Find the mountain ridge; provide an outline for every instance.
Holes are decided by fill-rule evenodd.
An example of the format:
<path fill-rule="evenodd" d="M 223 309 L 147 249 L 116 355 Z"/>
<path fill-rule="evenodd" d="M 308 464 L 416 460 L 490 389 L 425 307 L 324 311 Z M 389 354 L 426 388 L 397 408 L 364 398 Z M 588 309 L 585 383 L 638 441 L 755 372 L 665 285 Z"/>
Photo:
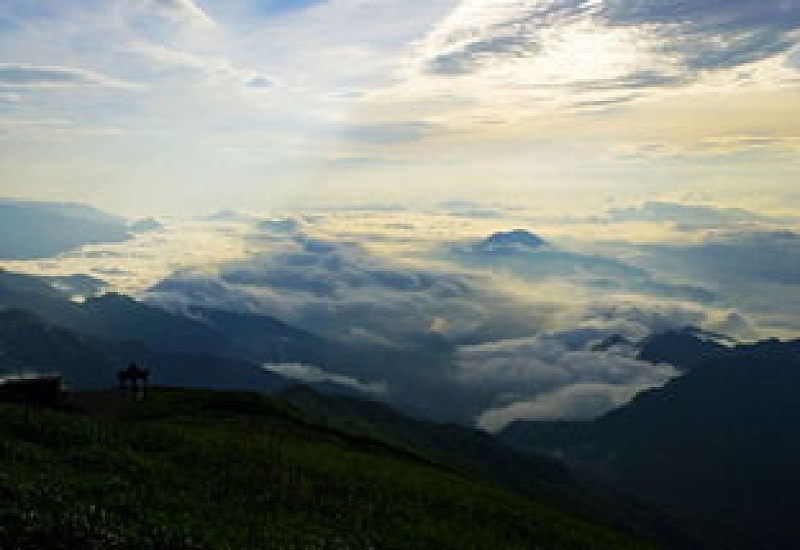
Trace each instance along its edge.
<path fill-rule="evenodd" d="M 800 421 L 797 399 L 800 395 L 800 341 L 767 340 L 759 343 L 738 345 L 697 363 L 663 387 L 643 392 L 626 405 L 590 422 L 516 422 L 499 435 L 502 439 L 518 449 L 557 456 L 572 467 L 573 471 L 599 480 L 627 494 L 674 513 L 697 532 L 696 549 L 714 549 L 719 537 L 727 536 L 726 548 L 776 550 L 790 547 L 795 538 L 794 517 L 789 511 L 800 486 L 800 479 L 795 466 L 800 456 L 800 437 L 796 428 Z"/>

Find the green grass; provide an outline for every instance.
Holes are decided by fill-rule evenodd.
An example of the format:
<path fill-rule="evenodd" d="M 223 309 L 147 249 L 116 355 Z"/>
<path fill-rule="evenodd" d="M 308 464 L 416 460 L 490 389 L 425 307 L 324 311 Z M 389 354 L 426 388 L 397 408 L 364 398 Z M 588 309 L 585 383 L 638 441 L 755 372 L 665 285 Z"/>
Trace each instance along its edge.
<path fill-rule="evenodd" d="M 249 394 L 160 389 L 142 403 L 132 403 L 112 418 L 0 405 L 0 548 L 19 549 L 262 549 L 409 549 L 517 549 L 624 550 L 650 547 L 608 529 L 584 523 L 445 465 L 434 464 L 411 451 L 309 423 L 289 405 L 277 399 Z"/>

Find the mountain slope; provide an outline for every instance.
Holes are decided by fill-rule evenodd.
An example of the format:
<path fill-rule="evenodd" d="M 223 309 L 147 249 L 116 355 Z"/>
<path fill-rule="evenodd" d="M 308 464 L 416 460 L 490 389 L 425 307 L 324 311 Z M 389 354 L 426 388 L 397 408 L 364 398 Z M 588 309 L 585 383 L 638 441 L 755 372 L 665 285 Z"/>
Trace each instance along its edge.
<path fill-rule="evenodd" d="M 302 411 L 304 415 L 324 425 L 366 435 L 378 439 L 427 451 L 432 456 L 457 456 L 467 465 L 481 469 L 494 477 L 496 481 L 518 488 L 528 485 L 535 485 L 540 488 L 545 484 L 569 486 L 575 482 L 569 471 L 550 459 L 539 459 L 522 455 L 492 438 L 488 433 L 456 424 L 425 421 L 412 419 L 379 402 L 339 395 L 323 395 L 305 386 L 297 386 L 280 395 Z"/>
<path fill-rule="evenodd" d="M 791 547 L 796 539 L 794 501 L 800 490 L 800 474 L 797 469 L 800 448 L 800 342 L 769 341 L 729 349 L 724 355 L 700 364 L 662 388 L 641 394 L 630 404 L 595 421 L 584 423 L 518 423 L 501 434 L 504 440 L 520 448 L 557 455 L 571 462 L 577 469 L 601 479 L 619 489 L 674 513 L 698 533 L 695 548 L 721 548 L 720 535 L 728 536 L 724 548 L 777 550 Z"/>
<path fill-rule="evenodd" d="M 22 354 L 13 361 L 4 361 L 0 354 L 0 367 L 44 367 L 61 371 L 69 384 L 77 388 L 108 387 L 116 382 L 116 370 L 132 361 L 143 362 L 152 368 L 154 383 L 179 386 L 264 391 L 278 391 L 293 385 L 287 378 L 264 370 L 260 365 L 265 362 L 308 362 L 315 365 L 354 364 L 360 350 L 352 350 L 267 316 L 228 312 L 204 308 L 193 308 L 181 315 L 117 294 L 109 293 L 77 304 L 42 278 L 0 270 L 0 311 L 11 309 L 27 311 L 40 320 L 37 334 L 45 331 L 44 325 L 58 327 L 61 337 L 82 342 L 81 362 L 66 352 L 65 346 L 44 338 L 38 354 L 30 352 L 36 346 L 21 340 L 17 331 L 6 341 L 8 354 Z M 113 369 L 96 368 L 95 356 L 106 356 Z M 8 328 L 0 325 L 0 342 Z"/>
<path fill-rule="evenodd" d="M 142 342 L 154 349 L 169 353 L 185 352 L 200 353 L 212 353 L 222 356 L 234 355 L 233 344 L 226 338 L 212 327 L 193 319 L 171 313 L 162 309 L 145 304 L 120 294 L 109 293 L 99 297 L 86 300 L 81 309 L 84 314 L 83 322 L 73 327 L 83 332 L 98 335 L 111 340 L 129 340 Z"/>
<path fill-rule="evenodd" d="M 723 356 L 732 350 L 727 346 L 709 337 L 704 337 L 704 333 L 700 330 L 692 327 L 684 328 L 651 335 L 642 342 L 638 358 L 642 360 L 654 363 L 665 362 L 685 370 L 694 368 L 709 360 Z"/>
<path fill-rule="evenodd" d="M 293 382 L 279 375 L 264 371 L 258 364 L 206 354 L 164 354 L 137 343 L 115 343 L 62 328 L 24 310 L 0 310 L 0 373 L 35 372 L 59 372 L 69 387 L 82 389 L 113 387 L 117 381 L 117 370 L 134 360 L 150 367 L 153 384 L 258 391 L 278 391 L 290 387 Z"/>
<path fill-rule="evenodd" d="M 0 405 L 0 437 L 2 474 L 0 481 L 0 546 L 29 550 L 46 547 L 55 550 L 80 547 L 127 549 L 283 549 L 296 548 L 416 550 L 423 548 L 481 550 L 490 548 L 517 549 L 644 549 L 650 546 L 508 492 L 481 479 L 426 460 L 409 451 L 312 423 L 282 401 L 251 394 L 175 391 L 154 391 L 146 402 L 129 402 L 110 418 L 46 411 L 25 411 L 18 407 Z M 80 410 L 97 396 L 74 397 L 72 406 Z"/>
<path fill-rule="evenodd" d="M 88 299 L 82 303 L 71 302 L 68 294 L 59 290 L 43 278 L 0 270 L 0 309 L 16 308 L 28 310 L 48 321 L 79 333 L 88 334 L 111 341 L 141 342 L 155 351 L 172 354 L 180 353 L 205 354 L 261 362 L 273 361 L 324 360 L 329 349 L 341 354 L 336 346 L 322 338 L 268 316 L 229 312 L 207 308 L 190 308 L 185 315 L 171 312 L 120 294 L 110 293 Z"/>
<path fill-rule="evenodd" d="M 200 307 L 190 307 L 187 312 L 193 318 L 201 321 L 211 327 L 230 342 L 241 356 L 262 362 L 270 361 L 279 362 L 305 361 L 318 363 L 324 360 L 325 350 L 332 345 L 327 340 L 304 330 L 291 326 L 273 317 L 247 313 L 240 313 Z"/>
<path fill-rule="evenodd" d="M 609 491 L 605 488 L 577 477 L 557 461 L 540 454 L 521 453 L 485 432 L 457 424 L 412 419 L 379 402 L 339 395 L 322 394 L 304 386 L 297 386 L 279 395 L 300 409 L 305 416 L 320 424 L 351 433 L 360 434 L 406 448 L 414 449 L 432 460 L 454 464 L 462 471 L 477 473 L 517 493 L 533 497 L 539 502 L 566 510 L 576 516 L 587 520 L 615 526 L 651 540 L 668 541 L 673 539 L 667 533 L 678 527 L 659 511 Z"/>
<path fill-rule="evenodd" d="M 93 387 L 112 384 L 114 379 L 114 362 L 111 349 L 95 339 L 79 335 L 50 323 L 24 310 L 11 309 L 0 311 L 0 373 L 31 369 L 42 370 L 58 370 L 65 375 L 69 383 L 83 387 Z M 108 381 L 104 384 L 97 384 L 103 379 Z"/>

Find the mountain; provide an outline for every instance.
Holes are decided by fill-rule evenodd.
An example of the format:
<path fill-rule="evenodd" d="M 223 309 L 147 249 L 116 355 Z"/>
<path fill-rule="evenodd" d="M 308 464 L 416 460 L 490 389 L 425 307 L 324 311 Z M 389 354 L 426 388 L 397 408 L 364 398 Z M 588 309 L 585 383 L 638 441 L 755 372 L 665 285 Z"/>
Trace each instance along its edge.
<path fill-rule="evenodd" d="M 520 229 L 516 229 L 506 232 L 496 232 L 475 245 L 476 252 L 491 253 L 496 253 L 509 252 L 523 250 L 536 250 L 548 244 L 544 239 L 526 230 Z"/>
<path fill-rule="evenodd" d="M 615 259 L 572 252 L 557 248 L 538 236 L 525 230 L 515 230 L 507 232 L 497 232 L 475 243 L 465 246 L 455 246 L 450 254 L 454 260 L 474 266 L 501 266 L 509 269 L 523 277 L 535 279 L 587 273 L 595 277 L 632 279 L 649 277 L 646 271 Z"/>
<path fill-rule="evenodd" d="M 117 293 L 110 293 L 86 300 L 80 307 L 85 316 L 82 323 L 75 326 L 78 330 L 113 340 L 130 340 L 142 342 L 155 349 L 170 353 L 184 352 L 201 353 L 213 353 L 217 355 L 228 356 L 233 355 L 232 344 L 221 334 L 213 328 L 197 320 L 170 312 L 141 302 Z"/>
<path fill-rule="evenodd" d="M 29 318 L 29 339 L 18 338 L 25 332 L 0 325 L 0 341 L 5 338 L 9 362 L 0 357 L 0 367 L 44 367 L 61 371 L 68 382 L 76 387 L 105 387 L 115 383 L 116 370 L 132 361 L 145 363 L 152 368 L 155 383 L 180 386 L 267 391 L 277 391 L 293 385 L 287 378 L 264 370 L 261 363 L 304 361 L 324 366 L 326 361 L 348 362 L 354 352 L 343 350 L 336 344 L 267 316 L 228 312 L 204 308 L 192 308 L 183 315 L 167 311 L 120 294 L 109 293 L 77 303 L 44 279 L 0 270 L 0 310 L 19 310 L 14 315 Z M 97 368 L 99 355 L 107 358 L 106 364 L 115 364 L 115 369 Z M 49 331 L 60 339 L 41 338 L 38 350 L 35 338 Z M 81 344 L 80 351 L 69 347 L 67 341 Z M 339 389 L 334 383 L 316 385 Z"/>
<path fill-rule="evenodd" d="M 775 338 L 753 343 L 740 343 L 729 337 L 694 327 L 685 327 L 678 329 L 654 334 L 635 345 L 640 348 L 638 359 L 655 363 L 669 363 L 683 370 L 690 370 L 701 366 L 715 359 L 722 359 L 729 357 L 734 360 L 741 356 L 749 356 L 758 357 L 776 353 L 779 354 L 800 353 L 800 341 L 781 341 Z"/>
<path fill-rule="evenodd" d="M 502 439 L 520 449 L 559 456 L 577 471 L 603 481 L 616 489 L 670 512 L 694 533 L 693 549 L 722 549 L 775 550 L 793 547 L 797 539 L 794 509 L 795 496 L 800 492 L 800 429 L 800 342 L 769 341 L 732 347 L 720 355 L 700 362 L 664 387 L 641 394 L 629 404 L 592 422 L 516 423 L 501 433 Z M 703 354 L 708 348 L 697 348 Z"/>
<path fill-rule="evenodd" d="M 295 406 L 308 417 L 321 424 L 362 434 L 378 439 L 423 450 L 433 456 L 457 456 L 471 467 L 478 468 L 495 476 L 495 480 L 517 488 L 533 483 L 540 489 L 546 484 L 566 486 L 573 484 L 573 478 L 569 471 L 553 460 L 523 455 L 499 442 L 485 432 L 452 423 L 440 423 L 413 419 L 398 412 L 386 404 L 371 400 L 339 395 L 325 395 L 305 386 L 297 386 L 281 394 L 282 398 Z"/>
<path fill-rule="evenodd" d="M 76 334 L 70 331 L 54 325 L 24 310 L 11 309 L 0 311 L 0 373 L 12 373 L 32 370 L 40 372 L 54 370 L 62 372 L 69 383 L 83 387 L 95 387 L 113 383 L 115 373 L 112 348 L 94 339 Z M 108 380 L 107 384 L 97 384 L 104 379 Z"/>
<path fill-rule="evenodd" d="M 238 354 L 260 362 L 272 361 L 277 362 L 307 361 L 317 363 L 322 360 L 326 347 L 331 345 L 327 340 L 304 330 L 289 325 L 273 317 L 257 314 L 236 312 L 195 306 L 190 306 L 185 313 L 192 319 L 199 321 L 213 329 L 237 349 Z"/>
<path fill-rule="evenodd" d="M 34 296 L 60 300 L 68 300 L 68 295 L 54 287 L 51 283 L 47 282 L 44 278 L 18 273 L 11 272 L 0 268 L 0 304 L 16 299 L 15 296 L 31 297 Z"/>
<path fill-rule="evenodd" d="M 9 259 L 29 259 L 51 257 L 87 244 L 118 242 L 124 241 L 130 237 L 127 222 L 121 218 L 107 214 L 87 205 L 68 203 L 25 201 L 0 199 L 0 258 Z"/>
<path fill-rule="evenodd" d="M 154 389 L 144 401 L 131 401 L 111 392 L 73 394 L 65 400 L 62 411 L 29 409 L 0 403 L 2 453 L 0 457 L 0 548 L 34 549 L 111 548 L 122 550 L 284 549 L 299 548 L 416 550 L 422 548 L 464 550 L 541 548 L 545 549 L 646 550 L 654 547 L 608 527 L 577 518 L 564 509 L 504 489 L 477 472 L 469 472 L 443 459 L 433 461 L 419 451 L 318 424 L 284 400 L 254 394 Z"/>
<path fill-rule="evenodd" d="M 128 225 L 129 231 L 136 233 L 142 233 L 146 232 L 163 230 L 166 227 L 161 222 L 154 218 L 145 218 L 130 222 Z"/>
<path fill-rule="evenodd" d="M 443 254 L 449 260 L 471 267 L 506 270 L 516 276 L 533 281 L 573 278 L 578 278 L 583 282 L 604 291 L 628 291 L 708 303 L 717 299 L 716 295 L 707 289 L 697 286 L 664 282 L 645 269 L 630 264 L 612 257 L 563 249 L 528 231 L 519 229 L 507 232 L 497 232 L 477 242 L 453 246 Z"/>
<path fill-rule="evenodd" d="M 272 392 L 286 389 L 294 384 L 290 379 L 263 370 L 258 364 L 206 354 L 169 354 L 152 350 L 141 344 L 112 342 L 74 332 L 50 323 L 23 309 L 0 310 L 0 374 L 10 374 L 35 372 L 42 373 L 59 372 L 69 387 L 85 389 L 113 387 L 117 381 L 117 371 L 133 359 L 151 368 L 151 382 L 155 384 L 194 387 L 264 391 Z"/>
<path fill-rule="evenodd" d="M 726 355 L 731 349 L 727 344 L 731 342 L 722 343 L 715 335 L 706 333 L 693 327 L 684 328 L 655 334 L 646 338 L 640 345 L 639 359 L 653 363 L 668 363 L 685 370 L 695 368 L 703 363 L 715 358 Z"/>
<path fill-rule="evenodd" d="M 271 393 L 281 391 L 293 386 L 296 382 L 278 374 L 266 371 L 258 364 L 243 360 L 218 356 L 211 354 L 170 354 L 146 352 L 136 355 L 136 358 L 151 369 L 151 379 L 153 384 L 178 387 L 267 392 Z"/>
<path fill-rule="evenodd" d="M 50 283 L 44 279 L 34 276 L 10 272 L 0 269 L 0 309 L 23 309 L 32 313 L 51 323 L 67 328 L 73 328 L 84 325 L 88 322 L 80 304 L 71 301 L 69 294 L 56 288 L 56 283 Z"/>
<path fill-rule="evenodd" d="M 122 295 L 112 293 L 90 298 L 81 304 L 71 301 L 68 294 L 59 290 L 43 279 L 33 276 L 0 271 L 0 308 L 13 308 L 24 309 L 66 329 L 113 341 L 135 341 L 143 343 L 154 349 L 169 352 L 215 353 L 222 355 L 229 353 L 231 345 L 224 337 L 203 323 L 143 303 Z"/>
<path fill-rule="evenodd" d="M 101 279 L 91 276 L 83 274 L 72 274 L 74 275 L 56 276 L 43 276 L 39 278 L 58 290 L 71 296 L 85 298 L 98 295 L 107 287 L 107 283 Z"/>
<path fill-rule="evenodd" d="M 386 404 L 362 398 L 320 393 L 306 386 L 296 386 L 278 395 L 299 409 L 305 416 L 322 425 L 408 448 L 435 462 L 445 462 L 456 465 L 462 471 L 477 473 L 510 490 L 533 498 L 542 503 L 568 510 L 574 515 L 590 521 L 613 525 L 651 540 L 671 540 L 663 531 L 678 529 L 670 520 L 657 510 L 609 491 L 604 487 L 578 478 L 557 460 L 542 455 L 519 452 L 486 432 L 453 423 L 414 419 L 398 412 Z"/>
<path fill-rule="evenodd" d="M 59 281 L 50 282 L 42 278 L 0 270 L 0 308 L 14 308 L 25 309 L 67 329 L 113 341 L 134 341 L 143 343 L 153 349 L 168 353 L 206 353 L 250 359 L 261 353 L 260 361 L 277 360 L 283 349 L 293 350 L 321 345 L 321 338 L 266 316 L 239 314 L 200 308 L 189 310 L 186 315 L 171 312 L 117 293 L 111 293 L 89 298 L 81 303 L 71 302 L 68 294 L 55 287 L 61 285 Z M 275 345 L 275 341 L 280 341 L 282 349 Z"/>

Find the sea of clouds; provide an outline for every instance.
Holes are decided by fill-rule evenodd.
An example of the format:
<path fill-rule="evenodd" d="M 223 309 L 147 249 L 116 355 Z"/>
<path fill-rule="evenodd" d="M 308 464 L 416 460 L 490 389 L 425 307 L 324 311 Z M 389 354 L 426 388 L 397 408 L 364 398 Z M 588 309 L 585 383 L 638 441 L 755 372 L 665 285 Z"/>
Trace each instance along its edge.
<path fill-rule="evenodd" d="M 47 260 L 7 262 L 6 268 L 49 275 L 87 274 L 104 281 L 107 289 L 122 291 L 176 312 L 195 305 L 268 315 L 354 347 L 397 360 L 368 360 L 326 372 L 320 365 L 268 364 L 268 369 L 299 380 L 337 382 L 415 412 L 474 423 L 492 431 L 520 419 L 593 418 L 625 403 L 640 391 L 662 385 L 679 373 L 670 365 L 656 365 L 637 359 L 637 343 L 651 334 L 692 325 L 746 339 L 770 335 L 796 336 L 800 329 L 797 285 L 800 281 L 800 238 L 796 221 L 698 205 L 652 203 L 616 209 L 590 218 L 550 219 L 519 209 L 458 203 L 427 212 L 402 209 L 339 210 L 271 215 L 224 213 L 196 220 L 165 220 L 164 227 L 119 244 L 94 245 Z M 479 243 L 494 232 L 519 227 L 541 236 L 546 244 L 542 249 L 513 247 L 502 254 L 485 254 Z M 616 337 L 618 345 L 601 345 Z"/>

